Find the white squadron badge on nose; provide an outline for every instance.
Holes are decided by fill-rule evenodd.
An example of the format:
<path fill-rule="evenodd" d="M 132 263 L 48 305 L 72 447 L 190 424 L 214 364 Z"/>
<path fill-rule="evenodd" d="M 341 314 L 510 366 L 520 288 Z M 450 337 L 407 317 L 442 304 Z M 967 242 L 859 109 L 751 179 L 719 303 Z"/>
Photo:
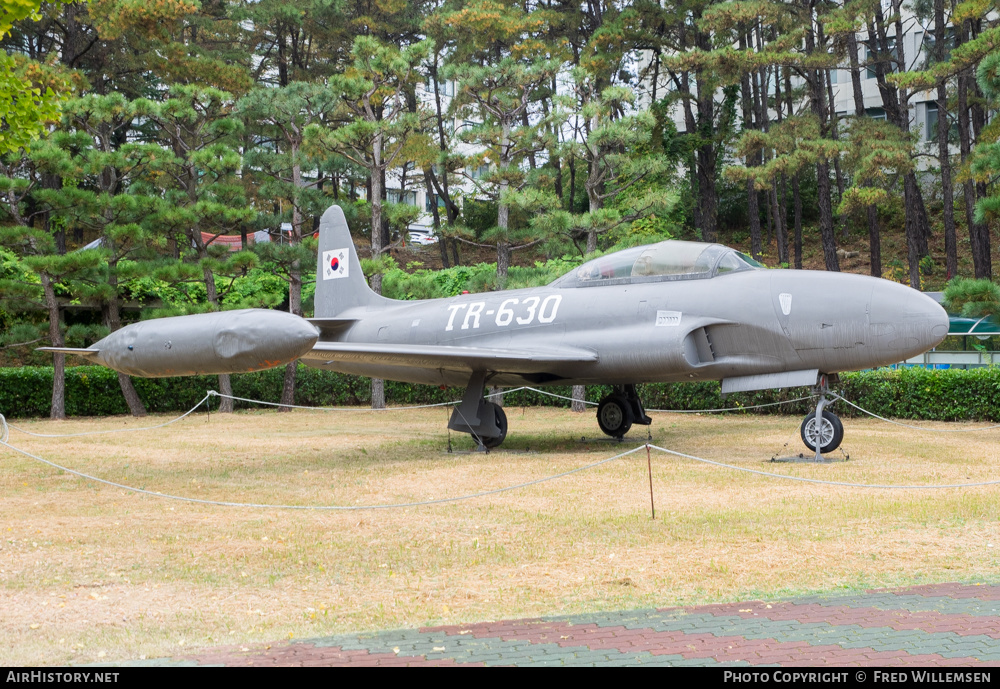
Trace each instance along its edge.
<path fill-rule="evenodd" d="M 334 279 L 348 277 L 349 271 L 348 248 L 323 251 L 323 274 L 324 280 Z"/>
<path fill-rule="evenodd" d="M 782 293 L 778 295 L 779 299 L 780 306 L 783 314 L 786 316 L 790 315 L 792 300 L 792 295 L 788 293 Z"/>

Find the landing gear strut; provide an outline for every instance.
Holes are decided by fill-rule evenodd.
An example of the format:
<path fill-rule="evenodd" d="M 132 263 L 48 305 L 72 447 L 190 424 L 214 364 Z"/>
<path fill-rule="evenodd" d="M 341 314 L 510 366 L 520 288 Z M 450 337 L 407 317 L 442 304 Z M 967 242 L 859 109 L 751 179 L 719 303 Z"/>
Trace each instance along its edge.
<path fill-rule="evenodd" d="M 633 384 L 614 386 L 613 392 L 602 399 L 598 405 L 597 414 L 598 423 L 602 431 L 607 435 L 620 439 L 628 432 L 633 424 L 648 425 L 652 423 L 651 418 L 647 416 Z"/>
<path fill-rule="evenodd" d="M 818 385 L 814 389 L 814 393 L 819 395 L 816 411 L 806 416 L 803 421 L 800 428 L 800 435 L 807 448 L 815 452 L 817 461 L 821 460 L 821 455 L 836 450 L 842 442 L 844 433 L 843 425 L 838 416 L 825 408 L 829 403 L 826 396 L 829 391 L 829 383 L 827 374 L 821 374 Z"/>
<path fill-rule="evenodd" d="M 475 372 L 470 379 L 461 403 L 453 412 L 448 424 L 449 429 L 470 434 L 482 449 L 491 449 L 500 446 L 506 437 L 508 427 L 506 414 L 499 405 L 486 401 L 483 397 L 486 376 L 486 372 Z"/>

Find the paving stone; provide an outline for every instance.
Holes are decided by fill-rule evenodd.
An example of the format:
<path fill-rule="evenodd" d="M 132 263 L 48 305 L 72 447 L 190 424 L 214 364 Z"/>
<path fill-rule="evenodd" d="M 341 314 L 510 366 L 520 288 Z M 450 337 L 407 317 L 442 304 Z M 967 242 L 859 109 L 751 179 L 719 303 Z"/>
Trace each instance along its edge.
<path fill-rule="evenodd" d="M 535 666 L 708 665 L 800 666 L 827 665 L 1000 666 L 1000 585 L 937 584 L 898 589 L 805 596 L 790 600 L 758 601 L 678 608 L 648 609 L 491 622 L 322 637 L 266 648 L 223 647 L 197 655 L 120 663 L 127 666 L 235 665 L 448 666 L 531 665 Z"/>

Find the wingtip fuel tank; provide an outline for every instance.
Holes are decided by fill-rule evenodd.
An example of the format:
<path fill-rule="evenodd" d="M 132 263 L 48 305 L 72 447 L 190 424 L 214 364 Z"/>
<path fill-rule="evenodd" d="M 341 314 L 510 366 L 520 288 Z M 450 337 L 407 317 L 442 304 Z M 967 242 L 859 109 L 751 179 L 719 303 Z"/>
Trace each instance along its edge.
<path fill-rule="evenodd" d="M 290 313 L 260 309 L 247 309 L 155 319 L 132 324 L 112 333 L 86 350 L 77 352 L 94 362 L 125 374 L 146 377 L 163 377 L 193 375 L 238 373 L 267 369 L 290 363 L 311 350 L 319 337 L 319 330 L 304 319 Z"/>

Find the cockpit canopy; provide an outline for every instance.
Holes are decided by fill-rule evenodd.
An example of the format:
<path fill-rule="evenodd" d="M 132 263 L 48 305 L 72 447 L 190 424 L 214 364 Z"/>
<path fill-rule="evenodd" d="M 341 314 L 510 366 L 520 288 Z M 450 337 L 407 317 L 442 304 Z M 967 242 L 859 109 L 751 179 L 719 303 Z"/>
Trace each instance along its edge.
<path fill-rule="evenodd" d="M 761 264 L 742 253 L 721 245 L 685 241 L 669 240 L 657 244 L 638 247 L 621 251 L 594 259 L 554 281 L 551 286 L 565 288 L 617 284 L 626 284 L 711 278 L 723 274 L 763 268 Z"/>

